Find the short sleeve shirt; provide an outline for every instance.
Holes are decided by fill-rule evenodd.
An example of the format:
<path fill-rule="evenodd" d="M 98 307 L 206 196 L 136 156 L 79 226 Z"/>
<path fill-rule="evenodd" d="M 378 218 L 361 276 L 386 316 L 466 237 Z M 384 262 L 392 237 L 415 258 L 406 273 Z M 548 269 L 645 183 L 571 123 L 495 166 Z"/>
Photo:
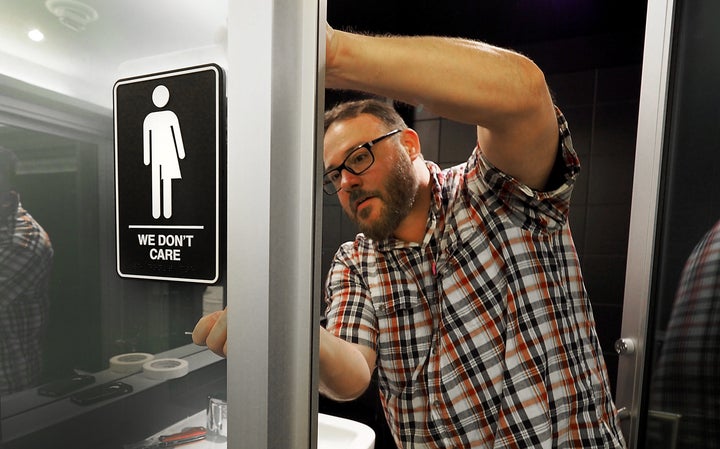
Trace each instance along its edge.
<path fill-rule="evenodd" d="M 13 209 L 14 213 L 0 220 L 0 394 L 7 394 L 25 389 L 36 384 L 39 380 L 41 372 L 41 346 L 43 334 L 47 324 L 49 307 L 48 286 L 53 254 L 51 242 L 46 232 L 19 203 L 19 199 L 15 196 Z"/>
<path fill-rule="evenodd" d="M 676 446 L 683 449 L 717 447 L 720 440 L 720 220 L 703 237 L 690 254 L 682 271 L 673 306 L 659 353 L 659 358 L 654 370 L 650 388 L 649 403 L 652 410 L 680 415 Z"/>
<path fill-rule="evenodd" d="M 433 199 L 422 244 L 393 240 L 375 241 L 359 234 L 354 241 L 342 245 L 335 256 L 326 284 L 327 330 L 341 338 L 376 350 L 378 383 L 388 422 L 399 448 L 519 448 L 538 447 L 607 448 L 624 447 L 611 397 L 606 370 L 568 223 L 569 201 L 579 165 L 564 116 L 557 110 L 560 138 L 558 158 L 566 181 L 553 192 L 537 192 L 493 167 L 477 147 L 466 163 L 444 170 L 429 161 Z"/>

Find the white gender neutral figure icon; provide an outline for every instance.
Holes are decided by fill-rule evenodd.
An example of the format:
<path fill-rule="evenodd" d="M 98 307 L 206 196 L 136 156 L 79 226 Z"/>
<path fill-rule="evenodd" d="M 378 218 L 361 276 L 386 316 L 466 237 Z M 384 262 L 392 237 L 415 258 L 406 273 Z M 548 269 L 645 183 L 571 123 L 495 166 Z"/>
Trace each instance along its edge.
<path fill-rule="evenodd" d="M 185 159 L 185 151 L 178 119 L 175 113 L 169 110 L 150 112 L 143 121 L 143 161 L 146 166 L 151 164 L 152 182 L 152 214 L 155 219 L 160 218 L 162 208 L 163 216 L 169 219 L 172 215 L 172 179 L 182 179 L 179 163 L 179 159 Z M 162 108 L 167 105 L 170 95 L 169 91 L 164 85 L 159 85 L 153 90 L 152 101 L 157 108 Z"/>

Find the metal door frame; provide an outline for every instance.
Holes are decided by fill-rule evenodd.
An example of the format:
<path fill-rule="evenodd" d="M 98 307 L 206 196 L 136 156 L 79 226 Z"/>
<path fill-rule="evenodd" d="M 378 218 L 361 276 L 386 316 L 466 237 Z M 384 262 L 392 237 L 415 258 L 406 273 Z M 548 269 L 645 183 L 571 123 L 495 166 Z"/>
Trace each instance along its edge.
<path fill-rule="evenodd" d="M 650 295 L 653 268 L 663 151 L 669 74 L 671 54 L 674 0 L 649 0 L 647 13 L 639 109 L 639 114 L 630 224 L 622 326 L 622 336 L 627 350 L 620 356 L 617 381 L 616 404 L 621 413 L 623 431 L 630 448 L 636 448 L 638 444 L 644 379 Z"/>
<path fill-rule="evenodd" d="M 321 134 L 324 88 L 325 0 L 244 0 L 239 2 L 228 1 L 227 227 L 228 367 L 228 447 L 269 448 L 315 448 L 317 438 L 317 346 L 319 327 L 319 271 L 322 192 L 316 174 L 321 171 L 318 138 Z"/>

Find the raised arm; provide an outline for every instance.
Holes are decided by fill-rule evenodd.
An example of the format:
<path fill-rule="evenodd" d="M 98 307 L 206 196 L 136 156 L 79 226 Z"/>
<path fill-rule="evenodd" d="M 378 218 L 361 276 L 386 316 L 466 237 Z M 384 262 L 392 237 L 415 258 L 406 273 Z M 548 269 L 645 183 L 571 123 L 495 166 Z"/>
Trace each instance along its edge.
<path fill-rule="evenodd" d="M 326 87 L 359 90 L 391 98 L 422 107 L 450 120 L 478 125 L 478 142 L 484 154 L 497 167 L 537 190 L 543 188 L 554 162 L 559 136 L 554 107 L 542 72 L 531 60 L 517 53 L 479 42 L 461 39 L 437 37 L 389 37 L 358 35 L 335 30 L 328 26 L 326 62 Z"/>

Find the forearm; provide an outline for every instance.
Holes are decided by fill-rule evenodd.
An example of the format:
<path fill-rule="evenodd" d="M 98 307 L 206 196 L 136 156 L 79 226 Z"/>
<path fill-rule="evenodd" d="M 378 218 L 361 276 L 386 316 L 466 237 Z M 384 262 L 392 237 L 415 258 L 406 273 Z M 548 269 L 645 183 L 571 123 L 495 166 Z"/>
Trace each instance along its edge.
<path fill-rule="evenodd" d="M 368 388 L 374 366 L 374 352 L 368 348 L 353 344 L 336 337 L 320 327 L 320 368 L 319 385 L 320 393 L 332 399 L 340 401 L 348 401 L 358 397 Z"/>
<path fill-rule="evenodd" d="M 330 47 L 327 61 L 326 82 L 329 87 L 367 91 L 424 107 L 444 117 L 489 128 L 506 124 L 512 116 L 531 113 L 549 97 L 542 72 L 530 60 L 519 54 L 475 41 L 436 37 L 373 37 L 334 31 L 328 43 Z"/>

